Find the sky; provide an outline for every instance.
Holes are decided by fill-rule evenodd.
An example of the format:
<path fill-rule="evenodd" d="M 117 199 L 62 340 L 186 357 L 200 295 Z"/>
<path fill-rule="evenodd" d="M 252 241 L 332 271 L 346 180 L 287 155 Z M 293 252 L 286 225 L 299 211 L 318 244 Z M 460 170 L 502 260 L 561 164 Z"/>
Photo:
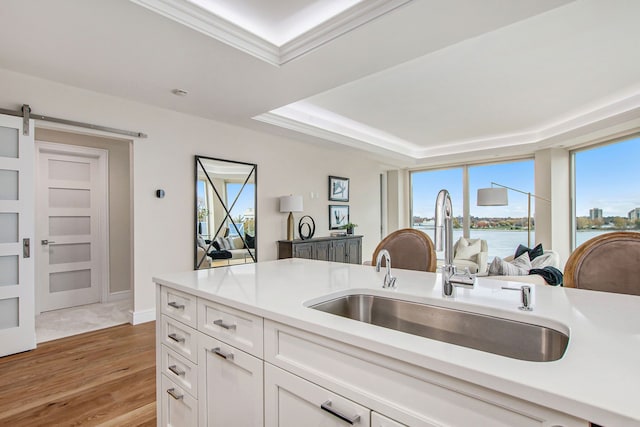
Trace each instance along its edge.
<path fill-rule="evenodd" d="M 640 206 L 640 182 L 637 178 L 640 158 L 640 136 L 626 141 L 577 152 L 575 156 L 576 176 L 576 216 L 589 216 L 589 208 L 602 208 L 604 216 L 618 216 L 627 217 L 630 210 Z M 534 160 L 469 167 L 470 203 L 470 215 L 478 217 L 527 217 L 527 195 L 508 190 L 508 206 L 482 207 L 476 205 L 477 189 L 490 187 L 493 182 L 527 192 L 534 192 Z M 413 215 L 430 218 L 434 216 L 435 202 L 438 191 L 444 188 L 451 193 L 454 217 L 462 216 L 462 167 L 461 168 L 412 173 Z M 548 203 L 532 197 L 532 217 L 535 211 L 535 203 Z"/>
<path fill-rule="evenodd" d="M 589 208 L 599 208 L 603 210 L 603 216 L 620 216 L 627 217 L 629 211 L 640 206 L 640 180 L 638 180 L 638 170 L 640 158 L 640 136 L 623 142 L 606 145 L 590 150 L 576 152 L 576 216 L 589 216 Z"/>

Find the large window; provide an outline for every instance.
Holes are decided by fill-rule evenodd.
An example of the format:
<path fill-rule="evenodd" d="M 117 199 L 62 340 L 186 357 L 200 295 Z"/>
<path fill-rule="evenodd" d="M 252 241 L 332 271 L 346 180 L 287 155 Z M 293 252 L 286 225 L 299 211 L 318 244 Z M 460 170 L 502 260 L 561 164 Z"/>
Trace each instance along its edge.
<path fill-rule="evenodd" d="M 463 192 L 462 188 L 463 180 L 463 168 L 454 168 L 430 171 L 411 172 L 411 179 L 412 203 L 411 209 L 412 215 L 412 227 L 423 231 L 428 234 L 434 241 L 434 225 L 435 203 L 438 192 L 442 189 L 448 189 L 452 200 L 453 215 L 455 216 L 453 234 L 454 241 L 456 241 L 463 235 L 462 222 Z M 444 259 L 444 252 L 437 252 L 438 258 Z"/>
<path fill-rule="evenodd" d="M 518 191 L 533 193 L 534 179 L 534 160 L 525 160 L 512 162 L 472 166 L 464 166 L 448 169 L 411 172 L 412 202 L 412 227 L 427 232 L 433 239 L 435 202 L 438 191 L 444 188 L 448 190 L 452 199 L 454 219 L 453 237 L 456 242 L 462 235 L 486 240 L 489 252 L 488 257 L 489 262 L 497 255 L 502 258 L 513 254 L 519 244 L 527 244 L 527 195 Z M 513 188 L 520 191 L 508 190 L 508 205 L 487 207 L 477 205 L 477 189 L 490 187 L 492 182 Z M 463 194 L 465 176 L 468 176 L 467 186 L 470 194 Z M 469 207 L 469 216 L 465 222 L 464 211 L 465 202 Z M 535 243 L 534 223 L 532 219 L 531 241 Z M 534 198 L 532 198 L 531 215 L 534 216 Z M 438 253 L 438 258 L 443 259 L 443 253 Z"/>
<path fill-rule="evenodd" d="M 469 167 L 470 237 L 485 239 L 488 243 L 490 261 L 496 256 L 503 258 L 514 254 L 519 244 L 528 245 L 527 217 L 528 213 L 528 196 L 522 192 L 534 194 L 534 160 L 522 161 Z M 508 206 L 477 206 L 477 189 L 491 187 L 491 182 L 512 188 L 507 190 L 508 200 Z M 532 247 L 535 243 L 535 224 L 533 218 L 535 210 L 535 198 L 531 197 L 530 239 Z"/>
<path fill-rule="evenodd" d="M 640 186 L 637 179 L 638 163 L 640 156 L 640 137 L 636 136 L 623 141 L 573 152 L 574 181 L 575 195 L 574 248 L 595 236 L 612 231 L 640 231 Z"/>

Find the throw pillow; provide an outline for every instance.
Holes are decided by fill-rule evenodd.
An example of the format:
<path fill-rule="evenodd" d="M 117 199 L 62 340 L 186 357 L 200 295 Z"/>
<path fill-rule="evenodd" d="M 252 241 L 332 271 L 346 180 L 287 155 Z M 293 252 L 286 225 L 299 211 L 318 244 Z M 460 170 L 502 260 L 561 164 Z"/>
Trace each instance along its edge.
<path fill-rule="evenodd" d="M 221 249 L 219 243 L 217 241 L 213 241 L 212 244 L 212 245 L 215 249 L 216 251 L 220 251 Z"/>
<path fill-rule="evenodd" d="M 225 238 L 225 240 L 227 242 L 227 246 L 229 247 L 225 248 L 229 250 L 236 249 L 234 239 L 233 237 L 229 237 Z"/>
<path fill-rule="evenodd" d="M 218 244 L 221 250 L 228 250 L 230 249 L 229 244 L 226 239 L 222 237 L 218 237 L 215 241 L 219 243 Z"/>
<path fill-rule="evenodd" d="M 525 252 L 511 262 L 504 262 L 502 266 L 502 275 L 512 275 L 516 276 L 523 275 L 528 275 L 531 265 L 528 252 Z"/>
<path fill-rule="evenodd" d="M 246 247 L 251 249 L 255 248 L 255 236 L 251 236 L 247 234 L 245 234 L 245 237 Z"/>
<path fill-rule="evenodd" d="M 477 254 L 481 252 L 481 241 L 479 240 L 475 241 L 473 244 L 469 244 L 466 239 L 462 238 L 460 244 L 458 245 L 454 259 L 475 261 Z M 464 239 L 467 244 L 466 246 L 461 242 Z"/>
<path fill-rule="evenodd" d="M 541 243 L 531 249 L 521 244 L 517 248 L 513 259 L 520 257 L 523 253 L 527 252 L 529 256 L 530 261 L 532 261 L 536 258 L 544 253 L 544 251 Z"/>
<path fill-rule="evenodd" d="M 557 268 L 558 264 L 557 254 L 552 251 L 548 251 L 548 252 L 535 258 L 531 263 L 532 264 L 532 268 L 537 269 L 541 269 L 548 266 L 555 267 Z"/>
<path fill-rule="evenodd" d="M 198 235 L 197 238 L 197 245 L 202 248 L 205 249 L 207 248 L 207 245 L 205 241 L 202 237 L 203 236 Z"/>
<path fill-rule="evenodd" d="M 241 237 L 237 236 L 239 237 L 233 237 L 232 240 L 233 245 L 235 249 L 240 249 L 244 248 L 244 243 Z"/>
<path fill-rule="evenodd" d="M 498 275 L 502 275 L 502 265 L 504 261 L 499 257 L 496 256 L 493 260 L 489 267 L 488 274 L 493 276 Z"/>

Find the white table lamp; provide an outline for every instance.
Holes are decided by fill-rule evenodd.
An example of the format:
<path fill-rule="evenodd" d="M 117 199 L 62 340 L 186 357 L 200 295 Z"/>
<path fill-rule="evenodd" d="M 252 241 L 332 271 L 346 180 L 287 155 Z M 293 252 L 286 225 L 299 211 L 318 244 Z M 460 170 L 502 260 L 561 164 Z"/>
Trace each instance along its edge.
<path fill-rule="evenodd" d="M 294 223 L 293 212 L 303 212 L 303 203 L 302 196 L 289 195 L 280 197 L 280 212 L 284 213 L 289 212 L 287 223 L 287 240 L 294 240 Z"/>

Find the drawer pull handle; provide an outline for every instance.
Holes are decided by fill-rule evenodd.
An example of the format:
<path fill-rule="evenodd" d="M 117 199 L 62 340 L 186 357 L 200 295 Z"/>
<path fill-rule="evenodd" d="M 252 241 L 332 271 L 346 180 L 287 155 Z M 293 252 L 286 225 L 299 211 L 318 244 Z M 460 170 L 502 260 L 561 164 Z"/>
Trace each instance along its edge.
<path fill-rule="evenodd" d="M 223 352 L 220 347 L 216 347 L 211 350 L 211 352 L 227 360 L 234 360 L 234 354 L 230 352 Z"/>
<path fill-rule="evenodd" d="M 185 342 L 185 338 L 184 337 L 180 337 L 175 333 L 170 333 L 172 334 L 168 334 L 168 338 L 169 338 L 174 341 L 179 343 L 183 343 Z"/>
<path fill-rule="evenodd" d="M 358 415 L 350 416 L 343 414 L 336 410 L 331 406 L 332 404 L 330 400 L 328 400 L 320 405 L 321 409 L 326 411 L 338 418 L 352 425 L 360 421 L 360 416 Z"/>
<path fill-rule="evenodd" d="M 181 310 L 185 308 L 185 306 L 184 304 L 180 304 L 172 301 L 168 303 L 169 306 L 179 310 Z"/>
<path fill-rule="evenodd" d="M 174 388 L 169 388 L 171 389 L 167 389 L 167 393 L 172 397 L 177 400 L 179 400 L 183 399 L 184 396 L 177 393 Z"/>
<path fill-rule="evenodd" d="M 216 325 L 228 330 L 234 330 L 236 329 L 236 325 L 234 324 L 225 323 L 222 319 L 219 319 L 212 322 Z"/>
<path fill-rule="evenodd" d="M 185 375 L 185 371 L 184 370 L 180 370 L 176 365 L 172 365 L 167 368 L 176 375 L 178 376 L 182 376 Z"/>

